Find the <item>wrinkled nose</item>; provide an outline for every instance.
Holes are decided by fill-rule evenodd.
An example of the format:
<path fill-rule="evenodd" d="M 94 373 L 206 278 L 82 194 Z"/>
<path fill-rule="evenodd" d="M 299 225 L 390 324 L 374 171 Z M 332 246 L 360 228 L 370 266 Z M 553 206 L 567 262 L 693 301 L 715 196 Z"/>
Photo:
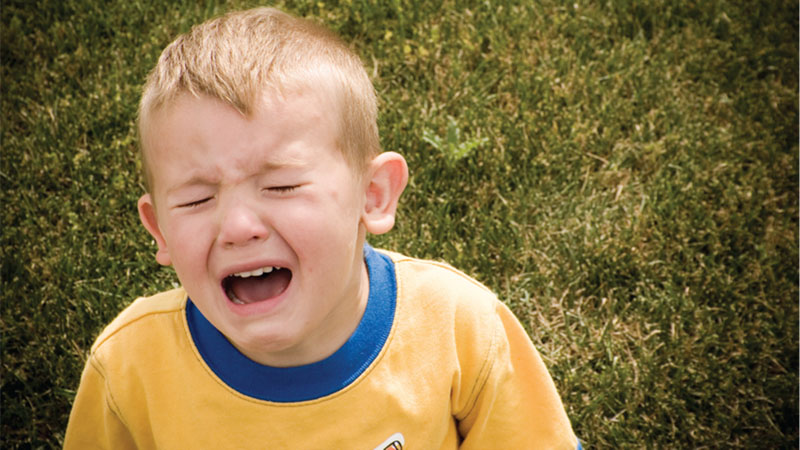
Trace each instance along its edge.
<path fill-rule="evenodd" d="M 251 242 L 266 239 L 269 235 L 269 231 L 267 227 L 255 211 L 249 208 L 245 204 L 239 203 L 228 207 L 224 212 L 221 220 L 219 238 L 222 244 L 227 247 L 231 247 L 243 245 Z"/>

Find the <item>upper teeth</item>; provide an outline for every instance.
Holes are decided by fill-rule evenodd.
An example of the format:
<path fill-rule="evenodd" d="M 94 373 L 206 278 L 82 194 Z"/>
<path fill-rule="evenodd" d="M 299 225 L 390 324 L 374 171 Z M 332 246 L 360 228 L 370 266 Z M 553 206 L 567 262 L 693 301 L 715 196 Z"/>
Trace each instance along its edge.
<path fill-rule="evenodd" d="M 272 266 L 264 266 L 266 267 L 259 268 L 252 271 L 246 271 L 233 274 L 235 276 L 245 278 L 255 276 L 260 276 L 265 273 L 270 273 L 276 268 Z"/>

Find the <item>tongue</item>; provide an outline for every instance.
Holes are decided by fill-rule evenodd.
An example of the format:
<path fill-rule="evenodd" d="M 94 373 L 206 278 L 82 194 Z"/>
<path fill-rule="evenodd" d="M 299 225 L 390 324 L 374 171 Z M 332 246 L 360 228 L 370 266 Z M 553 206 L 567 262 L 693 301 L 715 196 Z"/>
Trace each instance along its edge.
<path fill-rule="evenodd" d="M 267 275 L 246 278 L 232 277 L 230 284 L 230 288 L 235 296 L 241 301 L 248 304 L 266 300 L 276 296 L 283 292 L 288 285 L 291 278 L 291 271 L 284 269 L 278 269 Z"/>

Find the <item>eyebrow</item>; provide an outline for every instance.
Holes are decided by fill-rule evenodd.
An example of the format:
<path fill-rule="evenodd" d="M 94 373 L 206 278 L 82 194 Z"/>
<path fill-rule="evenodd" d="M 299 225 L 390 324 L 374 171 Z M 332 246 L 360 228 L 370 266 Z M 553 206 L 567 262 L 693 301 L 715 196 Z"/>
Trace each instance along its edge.
<path fill-rule="evenodd" d="M 210 186 L 218 184 L 216 175 L 211 175 L 216 171 L 194 171 L 198 173 L 192 175 L 186 180 L 170 188 L 166 191 L 166 195 L 170 195 L 179 190 L 195 186 Z M 303 161 L 293 158 L 284 158 L 280 161 L 276 161 L 268 160 L 261 163 L 256 172 L 248 174 L 248 178 L 253 176 L 262 174 L 268 172 L 274 172 L 283 169 L 294 169 L 303 166 Z"/>
<path fill-rule="evenodd" d="M 185 181 L 183 181 L 169 188 L 165 192 L 166 196 L 170 196 L 176 192 L 188 188 L 196 186 L 210 186 L 216 184 L 212 179 L 212 177 L 209 177 L 202 174 L 195 174 Z"/>
<path fill-rule="evenodd" d="M 276 171 L 282 169 L 287 169 L 298 168 L 304 164 L 301 160 L 292 158 L 285 158 L 281 161 L 277 162 L 268 160 L 262 163 L 259 167 L 258 173 L 269 172 Z"/>

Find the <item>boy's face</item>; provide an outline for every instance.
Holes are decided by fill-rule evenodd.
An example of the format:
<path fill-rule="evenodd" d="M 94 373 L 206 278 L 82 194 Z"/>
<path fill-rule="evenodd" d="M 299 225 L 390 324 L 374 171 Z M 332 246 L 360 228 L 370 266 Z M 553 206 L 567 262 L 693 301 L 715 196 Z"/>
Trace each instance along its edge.
<path fill-rule="evenodd" d="M 319 360 L 337 349 L 356 327 L 366 303 L 368 282 L 362 251 L 365 233 L 363 217 L 369 182 L 354 172 L 337 146 L 338 108 L 312 92 L 287 95 L 283 100 L 268 95 L 250 119 L 243 116 L 233 108 L 211 98 L 186 95 L 148 117 L 144 137 L 153 183 L 151 192 L 140 199 L 139 206 L 143 222 L 159 244 L 158 262 L 173 266 L 190 297 L 207 319 L 247 356 L 259 362 L 279 366 L 297 365 Z"/>

